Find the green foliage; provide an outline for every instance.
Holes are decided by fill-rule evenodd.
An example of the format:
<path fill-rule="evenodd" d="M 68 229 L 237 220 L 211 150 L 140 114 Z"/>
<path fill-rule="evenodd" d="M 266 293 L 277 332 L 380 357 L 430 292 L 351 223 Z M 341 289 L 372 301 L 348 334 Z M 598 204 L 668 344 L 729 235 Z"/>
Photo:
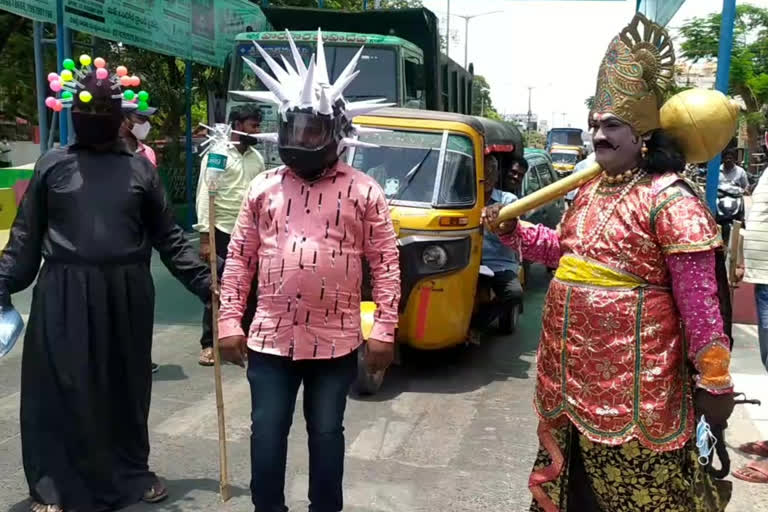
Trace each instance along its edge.
<path fill-rule="evenodd" d="M 485 78 L 481 75 L 475 75 L 473 80 L 472 111 L 472 115 L 481 115 L 490 119 L 501 120 L 501 117 L 493 105 L 490 93 L 490 86 Z"/>
<path fill-rule="evenodd" d="M 544 149 L 546 146 L 546 136 L 536 131 L 527 131 L 523 133 L 524 139 L 524 143 L 526 148 Z"/>
<path fill-rule="evenodd" d="M 595 98 L 594 96 L 590 96 L 585 100 L 585 104 L 590 111 L 594 108 Z"/>
<path fill-rule="evenodd" d="M 729 86 L 729 94 L 741 96 L 748 110 L 744 117 L 747 122 L 751 146 L 755 145 L 758 132 L 766 125 L 766 109 L 768 109 L 768 9 L 747 4 L 736 6 L 736 16 Z M 707 16 L 686 21 L 680 30 L 683 39 L 682 48 L 682 56 L 695 62 L 702 59 L 713 60 L 717 58 L 719 49 L 721 14 L 711 14 Z"/>

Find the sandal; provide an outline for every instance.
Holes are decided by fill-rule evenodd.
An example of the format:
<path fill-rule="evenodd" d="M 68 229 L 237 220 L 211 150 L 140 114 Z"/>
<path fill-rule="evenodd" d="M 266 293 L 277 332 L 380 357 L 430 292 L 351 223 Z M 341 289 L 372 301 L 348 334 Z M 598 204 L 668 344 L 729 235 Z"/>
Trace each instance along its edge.
<path fill-rule="evenodd" d="M 768 484 L 768 462 L 760 462 L 756 461 L 750 463 L 743 467 L 733 472 L 733 476 L 738 479 L 752 483 Z"/>
<path fill-rule="evenodd" d="M 761 457 L 768 457 L 768 441 L 757 441 L 743 444 L 737 448 L 739 451 L 746 454 L 755 455 Z"/>
<path fill-rule="evenodd" d="M 155 483 L 148 489 L 145 492 L 142 498 L 143 502 L 151 504 L 158 503 L 164 500 L 168 497 L 168 491 L 164 484 L 158 478 Z"/>
<path fill-rule="evenodd" d="M 38 503 L 33 501 L 30 506 L 30 512 L 64 512 L 64 508 L 59 505 L 45 504 Z"/>
<path fill-rule="evenodd" d="M 198 363 L 202 366 L 210 367 L 208 366 L 214 366 L 214 355 L 212 346 L 207 348 L 203 348 L 200 353 L 199 359 Z"/>

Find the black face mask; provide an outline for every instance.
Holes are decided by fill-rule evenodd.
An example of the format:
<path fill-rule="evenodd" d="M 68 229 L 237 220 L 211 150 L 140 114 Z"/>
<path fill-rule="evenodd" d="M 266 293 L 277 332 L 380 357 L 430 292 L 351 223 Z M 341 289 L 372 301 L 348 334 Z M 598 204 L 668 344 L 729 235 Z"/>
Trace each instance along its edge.
<path fill-rule="evenodd" d="M 86 146 L 101 145 L 117 140 L 122 120 L 118 109 L 117 115 L 111 114 L 101 114 L 78 112 L 76 111 L 72 112 L 72 120 L 78 143 Z"/>
<path fill-rule="evenodd" d="M 246 135 L 240 135 L 240 139 L 239 142 L 242 147 L 246 148 L 254 145 L 258 143 L 259 141 L 257 138 Z"/>

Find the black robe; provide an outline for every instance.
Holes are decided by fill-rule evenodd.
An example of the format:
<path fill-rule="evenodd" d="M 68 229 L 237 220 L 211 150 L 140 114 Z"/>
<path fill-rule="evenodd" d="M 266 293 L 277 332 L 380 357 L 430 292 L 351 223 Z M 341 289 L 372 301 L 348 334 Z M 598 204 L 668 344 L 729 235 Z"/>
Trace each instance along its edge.
<path fill-rule="evenodd" d="M 151 390 L 151 354 L 155 293 L 149 265 L 153 246 L 173 275 L 202 300 L 209 299 L 210 273 L 176 224 L 156 170 L 145 160 L 117 145 L 107 152 L 97 152 L 77 146 L 51 150 L 39 159 L 11 231 L 9 242 L 0 259 L 0 305 L 10 305 L 10 295 L 28 287 L 38 274 L 23 348 L 21 395 L 21 431 L 24 469 L 32 498 L 40 503 L 61 505 L 82 512 L 116 509 L 139 501 L 156 477 L 148 469 L 149 442 L 147 425 Z"/>

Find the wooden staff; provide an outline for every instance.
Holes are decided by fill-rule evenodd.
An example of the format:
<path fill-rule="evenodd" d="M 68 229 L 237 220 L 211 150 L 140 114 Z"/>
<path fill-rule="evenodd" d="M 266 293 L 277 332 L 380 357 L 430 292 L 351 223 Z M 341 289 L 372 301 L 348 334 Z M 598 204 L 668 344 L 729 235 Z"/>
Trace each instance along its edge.
<path fill-rule="evenodd" d="M 214 363 L 214 372 L 219 444 L 220 486 L 220 495 L 223 502 L 229 501 L 230 493 L 228 474 L 228 466 L 225 419 L 221 370 L 221 360 L 219 350 L 218 321 L 219 311 L 219 293 L 212 293 L 211 303 L 212 317 L 212 328 Z M 211 270 L 211 279 L 213 290 L 219 291 L 218 266 L 215 232 L 215 201 L 216 193 L 215 186 L 209 186 L 209 239 L 210 253 L 209 258 Z"/>
<path fill-rule="evenodd" d="M 742 225 L 741 221 L 734 221 L 731 230 L 729 244 L 729 257 L 730 255 L 728 270 L 728 274 L 731 290 L 731 295 L 733 299 L 734 288 L 737 286 L 735 274 L 740 258 L 740 233 Z"/>

